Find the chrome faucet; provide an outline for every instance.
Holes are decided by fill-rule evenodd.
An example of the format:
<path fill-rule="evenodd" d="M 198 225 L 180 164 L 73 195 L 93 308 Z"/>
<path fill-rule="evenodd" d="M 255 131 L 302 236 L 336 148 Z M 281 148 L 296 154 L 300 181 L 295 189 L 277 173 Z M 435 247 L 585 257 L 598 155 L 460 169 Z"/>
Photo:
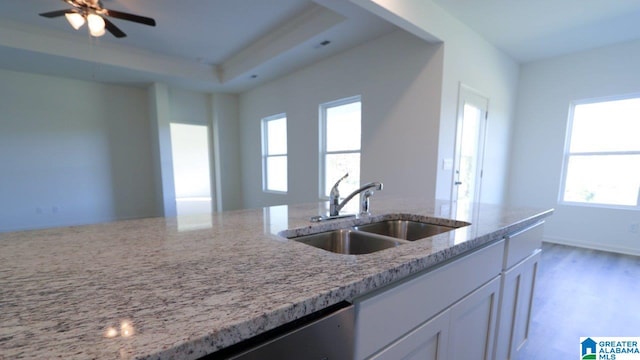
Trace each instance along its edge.
<path fill-rule="evenodd" d="M 337 181 L 332 187 L 330 191 L 330 199 L 329 201 L 330 205 L 329 216 L 338 216 L 340 210 L 344 205 L 340 206 L 340 200 L 339 202 L 340 195 L 338 187 L 343 180 L 349 176 L 349 173 L 347 173 Z"/>
<path fill-rule="evenodd" d="M 332 217 L 338 216 L 341 209 L 354 197 L 359 194 L 361 194 L 359 215 L 370 215 L 370 209 L 369 198 L 374 194 L 374 190 L 383 190 L 383 184 L 379 182 L 372 182 L 364 185 L 350 194 L 341 202 L 339 199 L 340 196 L 338 188 L 339 183 L 350 175 L 347 173 L 334 184 L 330 192 L 330 205 L 329 216 Z"/>

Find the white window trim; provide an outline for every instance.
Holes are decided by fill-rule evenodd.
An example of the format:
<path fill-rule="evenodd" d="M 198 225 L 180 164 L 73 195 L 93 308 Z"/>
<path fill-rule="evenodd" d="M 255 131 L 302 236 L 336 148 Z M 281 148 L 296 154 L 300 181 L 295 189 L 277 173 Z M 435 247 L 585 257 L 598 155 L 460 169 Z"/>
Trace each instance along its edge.
<path fill-rule="evenodd" d="M 325 152 L 327 139 L 326 128 L 326 109 L 357 102 L 363 103 L 360 95 L 350 97 L 341 99 L 320 104 L 319 109 L 319 131 L 320 135 L 319 160 L 319 185 L 318 192 L 320 200 L 327 200 L 330 198 L 323 193 L 326 186 L 325 181 L 325 154 L 352 154 L 356 153 L 361 154 L 362 150 L 362 146 L 357 150 Z"/>
<path fill-rule="evenodd" d="M 619 209 L 626 210 L 640 210 L 640 201 L 636 206 L 630 205 L 623 205 L 566 201 L 564 199 L 569 160 L 571 156 L 608 155 L 640 155 L 640 151 L 614 151 L 592 152 L 581 152 L 571 153 L 570 149 L 571 143 L 571 137 L 573 128 L 574 112 L 576 106 L 584 104 L 640 98 L 640 93 L 636 94 L 632 94 L 594 98 L 572 101 L 569 108 L 564 150 L 560 186 L 558 197 L 558 202 L 560 205 L 581 207 L 594 208 Z"/>
<path fill-rule="evenodd" d="M 283 118 L 287 119 L 286 113 L 282 113 L 270 116 L 261 119 L 261 148 L 262 152 L 261 156 L 262 170 L 262 190 L 264 193 L 281 194 L 288 194 L 288 185 L 287 187 L 287 191 L 272 190 L 267 188 L 267 178 L 268 174 L 267 161 L 268 158 L 283 157 L 287 158 L 288 162 L 288 146 L 287 149 L 287 153 L 283 154 L 269 155 L 268 150 L 267 125 L 269 121 L 277 120 Z M 287 140 L 288 142 L 288 135 Z M 288 177 L 288 170 L 287 175 Z M 288 120 L 287 123 L 288 126 Z"/>

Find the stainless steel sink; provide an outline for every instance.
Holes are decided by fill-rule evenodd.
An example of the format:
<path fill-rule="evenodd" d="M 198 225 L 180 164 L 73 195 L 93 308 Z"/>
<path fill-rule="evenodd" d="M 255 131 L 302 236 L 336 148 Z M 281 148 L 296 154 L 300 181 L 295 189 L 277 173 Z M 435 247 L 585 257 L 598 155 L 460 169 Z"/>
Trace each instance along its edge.
<path fill-rule="evenodd" d="M 452 227 L 408 220 L 388 220 L 354 227 L 355 230 L 383 235 L 410 241 L 421 239 L 456 229 L 456 227 Z"/>
<path fill-rule="evenodd" d="M 334 230 L 299 236 L 295 236 L 293 230 L 288 230 L 279 234 L 292 240 L 310 245 L 328 251 L 340 254 L 366 254 L 402 245 L 418 240 L 427 238 L 472 224 L 466 222 L 448 219 L 442 219 L 403 214 L 397 214 L 384 220 L 358 225 L 349 224 Z M 362 222 L 366 219 L 356 219 L 355 222 Z"/>
<path fill-rule="evenodd" d="M 339 229 L 331 231 L 308 235 L 293 238 L 291 239 L 300 242 L 319 248 L 336 253 L 343 254 L 351 254 L 355 255 L 372 253 L 378 251 L 402 245 L 404 242 L 396 239 L 388 238 L 371 233 L 361 232 L 350 229 Z"/>

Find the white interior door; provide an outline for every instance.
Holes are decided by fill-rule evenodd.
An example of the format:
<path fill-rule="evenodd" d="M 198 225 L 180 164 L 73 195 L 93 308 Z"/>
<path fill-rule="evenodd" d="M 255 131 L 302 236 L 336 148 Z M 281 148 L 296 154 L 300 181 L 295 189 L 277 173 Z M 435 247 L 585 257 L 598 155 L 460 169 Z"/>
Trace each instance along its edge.
<path fill-rule="evenodd" d="M 459 91 L 458 113 L 452 193 L 452 214 L 460 220 L 468 217 L 471 204 L 480 201 L 480 194 L 483 171 L 483 162 L 484 146 L 487 118 L 488 99 L 461 83 Z"/>

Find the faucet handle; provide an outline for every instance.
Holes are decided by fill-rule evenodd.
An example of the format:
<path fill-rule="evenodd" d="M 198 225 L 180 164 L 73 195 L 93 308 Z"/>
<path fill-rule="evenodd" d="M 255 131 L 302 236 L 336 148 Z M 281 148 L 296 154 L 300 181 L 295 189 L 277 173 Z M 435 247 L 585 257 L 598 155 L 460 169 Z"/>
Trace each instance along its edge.
<path fill-rule="evenodd" d="M 330 197 L 335 199 L 339 198 L 339 192 L 338 187 L 340 183 L 341 182 L 350 175 L 349 174 L 348 172 L 343 176 L 335 183 L 331 189 L 330 193 Z"/>
<path fill-rule="evenodd" d="M 348 177 L 349 173 L 348 172 L 343 176 L 335 183 L 331 189 L 329 196 L 330 197 L 329 204 L 330 202 L 330 207 L 329 212 L 330 216 L 337 216 L 339 213 L 339 199 L 340 195 L 338 187 L 339 183 Z"/>

